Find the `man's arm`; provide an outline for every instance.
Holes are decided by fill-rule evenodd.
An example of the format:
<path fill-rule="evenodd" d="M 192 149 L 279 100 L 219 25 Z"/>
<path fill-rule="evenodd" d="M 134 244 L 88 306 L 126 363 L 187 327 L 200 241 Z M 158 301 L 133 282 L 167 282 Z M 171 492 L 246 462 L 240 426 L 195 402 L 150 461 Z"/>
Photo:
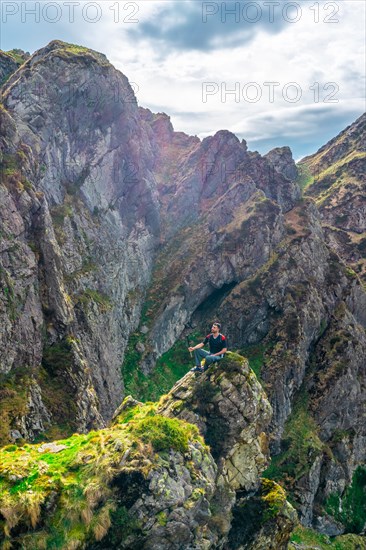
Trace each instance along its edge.
<path fill-rule="evenodd" d="M 203 347 L 204 347 L 204 343 L 202 342 L 193 347 L 190 347 L 187 349 L 191 352 L 197 349 L 199 349 Z"/>
<path fill-rule="evenodd" d="M 223 348 L 221 351 L 213 354 L 209 354 L 212 356 L 218 356 L 226 353 L 227 352 L 227 348 Z"/>

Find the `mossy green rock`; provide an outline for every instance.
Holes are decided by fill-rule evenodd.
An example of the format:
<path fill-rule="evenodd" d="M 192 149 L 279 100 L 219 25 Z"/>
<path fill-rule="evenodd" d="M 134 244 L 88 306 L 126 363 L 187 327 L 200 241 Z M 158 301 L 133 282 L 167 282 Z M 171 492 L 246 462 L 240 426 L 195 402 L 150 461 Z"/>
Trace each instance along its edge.
<path fill-rule="evenodd" d="M 159 402 L 142 404 L 131 397 L 126 398 L 115 413 L 110 427 L 84 435 L 76 434 L 67 439 L 36 445 L 9 445 L 0 452 L 0 523 L 3 549 L 21 547 L 25 550 L 70 549 L 104 550 L 137 548 L 179 550 L 183 548 L 202 549 L 232 548 L 230 540 L 238 539 L 236 522 L 244 493 L 251 510 L 259 501 L 262 512 L 245 548 L 262 548 L 260 540 L 266 540 L 268 529 L 276 530 L 276 541 L 287 541 L 296 521 L 296 515 L 288 505 L 284 491 L 272 481 L 260 479 L 260 474 L 268 462 L 268 447 L 265 431 L 271 416 L 271 408 L 261 387 L 245 358 L 230 353 L 225 360 L 198 377 L 190 372 Z"/>
<path fill-rule="evenodd" d="M 180 380 L 162 400 L 158 410 L 163 414 L 186 420 L 197 425 L 208 444 L 215 459 L 220 465 L 220 470 L 230 486 L 232 490 L 253 490 L 259 486 L 259 476 L 269 463 L 269 452 L 266 431 L 272 415 L 271 407 L 263 390 L 246 359 L 230 351 L 223 360 L 215 364 L 202 375 L 188 374 Z"/>
<path fill-rule="evenodd" d="M 110 428 L 84 435 L 74 434 L 71 438 L 50 444 L 4 447 L 1 453 L 0 484 L 1 537 L 4 549 L 19 546 L 26 549 L 71 548 L 129 548 L 141 540 L 149 541 L 147 547 L 155 540 L 164 540 L 167 530 L 173 534 L 176 530 L 187 543 L 193 539 L 193 525 L 200 524 L 194 535 L 197 541 L 204 537 L 203 517 L 209 516 L 209 502 L 215 488 L 216 466 L 196 427 L 179 420 L 156 415 L 156 405 L 142 405 L 122 411 Z M 119 532 L 119 522 L 123 526 Z M 186 525 L 183 529 L 182 519 Z"/>
<path fill-rule="evenodd" d="M 233 520 L 228 539 L 228 549 L 233 550 L 286 550 L 288 546 L 288 541 L 294 526 L 298 521 L 295 509 L 287 502 L 284 490 L 275 482 L 262 478 L 259 490 L 255 496 L 238 498 L 233 510 Z"/>

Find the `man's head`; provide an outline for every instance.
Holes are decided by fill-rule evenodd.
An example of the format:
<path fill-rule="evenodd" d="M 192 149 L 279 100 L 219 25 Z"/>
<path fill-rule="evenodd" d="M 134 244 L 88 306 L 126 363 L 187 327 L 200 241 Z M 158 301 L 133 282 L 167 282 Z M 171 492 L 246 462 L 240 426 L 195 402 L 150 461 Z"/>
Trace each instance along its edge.
<path fill-rule="evenodd" d="M 214 322 L 212 325 L 212 333 L 216 334 L 220 332 L 221 326 L 221 324 L 217 322 Z"/>

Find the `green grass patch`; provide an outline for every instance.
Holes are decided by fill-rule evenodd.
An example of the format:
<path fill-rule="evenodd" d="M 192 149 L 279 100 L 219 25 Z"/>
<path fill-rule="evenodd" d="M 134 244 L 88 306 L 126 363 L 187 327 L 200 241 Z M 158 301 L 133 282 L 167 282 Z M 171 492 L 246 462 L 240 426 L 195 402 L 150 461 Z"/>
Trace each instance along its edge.
<path fill-rule="evenodd" d="M 157 404 L 150 403 L 132 409 L 133 414 L 129 416 L 130 409 L 123 411 L 110 428 L 84 434 L 74 434 L 68 438 L 57 441 L 58 449 L 26 444 L 22 447 L 8 446 L 0 450 L 0 504 L 2 537 L 8 548 L 10 543 L 20 548 L 59 549 L 74 548 L 75 540 L 82 548 L 91 541 L 107 540 L 110 544 L 119 543 L 138 526 L 123 504 L 123 499 L 115 482 L 121 474 L 128 476 L 130 471 L 139 471 L 142 477 L 146 477 L 151 469 L 162 467 L 160 455 L 172 449 L 184 453 L 188 451 L 190 442 L 204 444 L 203 439 L 199 435 L 197 427 L 180 420 L 166 418 L 155 414 Z M 124 456 L 125 466 L 120 465 Z"/>
<path fill-rule="evenodd" d="M 352 174 L 352 165 L 355 161 L 364 160 L 366 157 L 366 152 L 354 150 L 345 156 L 329 166 L 324 167 L 315 160 L 305 165 L 300 166 L 307 166 L 308 170 L 314 174 L 313 182 L 309 183 L 306 187 L 306 192 L 311 194 L 316 195 L 316 202 L 319 207 L 330 197 L 334 194 L 336 190 L 348 184 L 353 183 L 357 186 L 359 185 L 358 181 Z"/>
<path fill-rule="evenodd" d="M 11 57 L 17 64 L 22 65 L 25 61 L 25 59 L 18 49 L 14 49 L 4 52 Z"/>
<path fill-rule="evenodd" d="M 299 186 L 301 190 L 304 190 L 314 182 L 314 177 L 311 173 L 311 171 L 309 167 L 305 164 L 298 163 L 297 167 L 298 171 L 298 175 L 296 180 L 295 181 Z"/>
<path fill-rule="evenodd" d="M 99 310 L 104 314 L 112 308 L 112 304 L 111 300 L 107 295 L 100 292 L 94 289 L 87 288 L 80 294 L 75 297 L 75 303 L 83 305 L 81 306 L 87 307 L 91 304 L 94 303 L 98 306 Z"/>
<path fill-rule="evenodd" d="M 266 350 L 270 346 L 266 346 L 262 344 L 256 344 L 250 345 L 244 347 L 239 350 L 239 354 L 247 358 L 248 359 L 250 368 L 254 371 L 258 380 L 261 381 L 261 369 L 264 363 L 264 355 Z"/>
<path fill-rule="evenodd" d="M 142 395 L 143 393 L 145 398 L 145 386 L 150 379 L 144 375 L 139 368 L 139 363 L 142 357 L 140 353 L 137 351 L 136 346 L 139 342 L 144 344 L 146 337 L 144 334 L 136 332 L 131 334 L 130 335 L 128 344 L 125 353 L 124 361 L 122 367 L 122 375 L 126 394 L 132 395 L 135 399 L 143 400 Z"/>
<path fill-rule="evenodd" d="M 136 344 L 141 343 L 146 345 L 146 336 L 140 333 L 133 333 L 130 337 L 122 369 L 124 382 L 127 394 L 131 394 L 133 397 L 142 401 L 151 401 L 158 400 L 161 396 L 169 391 L 175 383 L 187 373 L 194 365 L 194 358 L 189 355 L 188 348 L 189 345 L 186 338 L 179 340 L 165 353 L 158 359 L 153 372 L 147 376 L 142 373 L 139 367 L 139 363 L 143 359 L 143 355 L 136 350 Z M 195 333 L 189 337 L 189 342 L 193 345 L 199 341 L 199 336 Z M 147 348 L 146 353 L 150 352 Z"/>
<path fill-rule="evenodd" d="M 358 534 L 361 533 L 366 523 L 366 468 L 359 466 L 355 471 L 352 479 L 352 483 L 346 489 L 343 495 L 334 494 L 329 496 L 326 501 L 325 506 L 326 511 L 345 526 L 347 531 Z"/>
<path fill-rule="evenodd" d="M 69 43 L 58 40 L 54 40 L 53 43 L 54 46 L 53 51 L 53 55 L 65 60 L 70 61 L 74 61 L 80 63 L 85 63 L 89 65 L 92 62 L 97 62 L 101 66 L 105 67 L 109 65 L 107 58 L 102 54 L 96 51 L 80 45 L 74 44 Z"/>
<path fill-rule="evenodd" d="M 301 545 L 300 548 L 304 548 L 304 550 L 311 550 L 315 549 L 322 550 L 360 550 L 366 548 L 365 538 L 363 537 L 351 534 L 343 535 L 335 537 L 331 537 L 319 533 L 312 529 L 299 526 L 292 533 L 289 546 L 289 550 L 297 550 L 300 547 L 292 544 Z"/>
<path fill-rule="evenodd" d="M 68 44 L 64 43 L 65 45 L 64 50 L 74 54 L 76 55 L 80 54 L 89 53 L 90 51 L 87 47 L 79 46 L 81 45 Z"/>
<path fill-rule="evenodd" d="M 136 434 L 146 443 L 151 443 L 156 452 L 172 449 L 182 453 L 188 452 L 188 441 L 194 437 L 197 437 L 199 433 L 197 427 L 192 425 L 184 424 L 180 420 L 168 418 L 160 416 L 153 416 L 141 420 L 134 429 Z"/>

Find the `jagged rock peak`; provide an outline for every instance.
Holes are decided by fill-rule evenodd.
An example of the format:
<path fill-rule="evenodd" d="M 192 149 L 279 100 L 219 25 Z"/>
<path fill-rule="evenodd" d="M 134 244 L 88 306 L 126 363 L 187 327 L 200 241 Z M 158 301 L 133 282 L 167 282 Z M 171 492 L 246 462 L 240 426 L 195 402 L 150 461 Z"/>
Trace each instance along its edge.
<path fill-rule="evenodd" d="M 139 107 L 139 112 L 141 120 L 145 121 L 152 127 L 153 131 L 157 134 L 158 138 L 168 142 L 171 140 L 174 134 L 174 129 L 171 120 L 170 116 L 163 112 L 161 113 L 154 113 L 147 108 Z"/>
<path fill-rule="evenodd" d="M 245 140 L 240 141 L 238 137 L 235 134 L 228 130 L 223 129 L 218 131 L 212 136 L 208 136 L 202 141 L 202 145 L 211 146 L 214 144 L 220 147 L 224 145 L 231 146 L 241 146 L 247 152 L 247 145 Z"/>
<path fill-rule="evenodd" d="M 290 180 L 295 180 L 298 174 L 295 161 L 294 161 L 291 149 L 287 145 L 282 147 L 277 147 L 271 150 L 264 156 L 269 162 L 276 170 L 278 172 L 283 175 Z"/>
<path fill-rule="evenodd" d="M 164 415 L 176 417 L 197 425 L 206 441 L 211 447 L 211 451 L 223 474 L 232 489 L 249 491 L 258 488 L 260 475 L 269 461 L 268 441 L 265 433 L 272 414 L 271 407 L 263 390 L 250 368 L 247 360 L 239 355 L 229 352 L 224 360 L 198 378 L 191 372 L 180 380 L 164 398 L 157 411 Z"/>

